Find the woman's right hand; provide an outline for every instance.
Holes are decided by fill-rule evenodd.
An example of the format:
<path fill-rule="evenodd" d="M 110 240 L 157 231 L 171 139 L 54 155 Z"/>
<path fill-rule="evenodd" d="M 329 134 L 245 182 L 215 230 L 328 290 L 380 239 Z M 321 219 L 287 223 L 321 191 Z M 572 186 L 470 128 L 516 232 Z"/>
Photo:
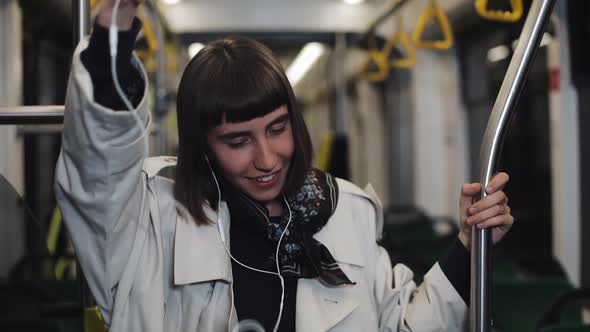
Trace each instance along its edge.
<path fill-rule="evenodd" d="M 137 9 L 139 5 L 144 1 L 142 0 L 120 0 L 120 5 L 118 11 L 117 25 L 120 30 L 129 30 L 132 26 L 133 20 L 136 14 Z M 97 17 L 97 23 L 102 26 L 106 28 L 110 27 L 112 15 L 116 0 L 102 0 L 100 5 L 101 5 L 100 11 Z"/>

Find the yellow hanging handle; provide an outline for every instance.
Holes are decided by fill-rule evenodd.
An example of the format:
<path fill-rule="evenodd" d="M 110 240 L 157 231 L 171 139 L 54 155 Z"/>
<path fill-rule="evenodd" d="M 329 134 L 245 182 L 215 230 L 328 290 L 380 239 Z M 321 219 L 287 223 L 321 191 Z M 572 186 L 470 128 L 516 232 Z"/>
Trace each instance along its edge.
<path fill-rule="evenodd" d="M 506 22 L 514 22 L 518 21 L 522 17 L 524 9 L 523 8 L 523 0 L 510 0 L 512 11 L 494 10 L 488 10 L 488 0 L 475 0 L 475 6 L 476 12 L 482 17 L 491 20 Z"/>
<path fill-rule="evenodd" d="M 409 69 L 414 67 L 416 60 L 416 53 L 414 48 L 408 36 L 403 29 L 403 25 L 401 16 L 395 17 L 396 25 L 396 31 L 394 35 L 389 39 L 387 41 L 384 48 L 384 55 L 386 59 L 390 59 L 391 53 L 396 46 L 399 46 L 403 54 L 405 51 L 405 57 L 396 59 L 389 60 L 389 64 L 391 68 Z"/>
<path fill-rule="evenodd" d="M 439 6 L 436 0 L 432 0 L 430 6 L 425 9 L 420 16 L 413 32 L 413 42 L 416 47 L 425 49 L 446 50 L 450 49 L 454 43 L 454 38 L 452 29 L 446 14 Z M 436 21 L 440 27 L 443 35 L 443 39 L 431 41 L 429 40 L 422 40 L 422 35 L 426 26 L 432 18 Z"/>
<path fill-rule="evenodd" d="M 361 69 L 360 77 L 367 80 L 371 82 L 381 82 L 385 80 L 389 75 L 389 71 L 390 69 L 387 57 L 376 47 L 375 32 L 371 31 L 368 37 L 369 45 L 369 57 L 362 70 Z M 371 70 L 371 64 L 375 64 L 376 70 Z"/>
<path fill-rule="evenodd" d="M 323 171 L 327 171 L 330 165 L 330 161 L 332 154 L 334 144 L 334 135 L 331 133 L 327 133 L 322 137 L 320 147 L 318 151 L 317 158 L 315 163 L 315 167 Z"/>
<path fill-rule="evenodd" d="M 98 306 L 93 306 L 95 307 L 84 308 L 84 332 L 106 332 L 107 330 L 105 326 L 103 318 Z"/>
<path fill-rule="evenodd" d="M 155 61 L 157 50 L 159 46 L 152 21 L 148 19 L 145 15 L 138 14 L 138 16 L 143 25 L 143 30 L 147 44 L 148 48 L 145 50 L 136 50 L 137 54 L 143 62 L 145 67 L 148 72 L 154 72 L 156 65 Z"/>

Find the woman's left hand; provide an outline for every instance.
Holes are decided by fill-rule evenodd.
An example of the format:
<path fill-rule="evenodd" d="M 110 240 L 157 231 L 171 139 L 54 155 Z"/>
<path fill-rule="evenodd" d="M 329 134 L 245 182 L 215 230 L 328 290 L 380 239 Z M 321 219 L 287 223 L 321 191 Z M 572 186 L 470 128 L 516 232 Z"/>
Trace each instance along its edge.
<path fill-rule="evenodd" d="M 460 206 L 460 227 L 459 238 L 465 247 L 469 250 L 471 249 L 471 238 L 472 226 L 479 228 L 492 228 L 492 239 L 494 244 L 500 241 L 510 229 L 514 222 L 510 207 L 508 205 L 508 198 L 503 190 L 509 179 L 508 173 L 502 172 L 494 176 L 486 188 L 486 196 L 477 202 L 472 203 L 475 197 L 480 194 L 482 185 L 479 183 L 464 183 L 461 189 Z"/>

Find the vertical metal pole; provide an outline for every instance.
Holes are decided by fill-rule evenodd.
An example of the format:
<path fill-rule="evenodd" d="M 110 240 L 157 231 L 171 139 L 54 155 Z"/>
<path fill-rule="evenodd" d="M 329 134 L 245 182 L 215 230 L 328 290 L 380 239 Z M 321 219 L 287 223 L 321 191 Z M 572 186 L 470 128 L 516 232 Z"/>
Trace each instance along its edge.
<path fill-rule="evenodd" d="M 166 60 L 165 33 L 163 23 L 155 3 L 147 2 L 145 7 L 149 9 L 154 28 L 154 30 L 158 47 L 156 53 L 156 68 L 154 80 L 155 90 L 155 99 L 154 112 L 156 116 L 157 130 L 156 134 L 157 148 L 157 155 L 166 155 L 166 132 L 165 117 L 168 111 L 168 96 L 166 84 L 166 74 L 167 58 Z"/>
<path fill-rule="evenodd" d="M 89 34 L 90 28 L 90 0 L 72 0 L 73 34 L 73 42 L 75 47 L 83 37 Z"/>
<path fill-rule="evenodd" d="M 76 48 L 78 44 L 90 31 L 90 0 L 72 0 L 73 38 L 73 47 Z M 79 281 L 81 297 L 81 315 L 83 319 L 83 331 L 93 331 L 95 326 L 101 326 L 100 322 L 93 321 L 92 308 L 96 306 L 96 303 L 80 267 L 79 262 L 77 262 L 77 272 Z"/>
<path fill-rule="evenodd" d="M 333 130 L 336 135 L 345 135 L 348 131 L 348 122 L 349 114 L 347 108 L 347 92 L 346 81 L 343 72 L 343 63 L 342 58 L 347 46 L 346 35 L 343 33 L 335 33 L 335 39 L 334 50 L 335 56 L 333 57 L 332 66 L 333 77 L 332 78 L 336 94 L 335 107 L 333 111 Z"/>
<path fill-rule="evenodd" d="M 515 110 L 518 98 L 521 92 L 543 35 L 545 26 L 549 19 L 556 0 L 534 0 L 530 8 L 516 48 L 492 111 L 485 133 L 480 153 L 480 159 L 482 167 L 480 178 L 483 185 L 481 197 L 486 197 L 485 189 L 494 174 L 508 122 Z M 491 235 L 491 230 L 480 230 L 474 227 L 473 231 L 471 265 L 471 332 L 491 332 Z"/>

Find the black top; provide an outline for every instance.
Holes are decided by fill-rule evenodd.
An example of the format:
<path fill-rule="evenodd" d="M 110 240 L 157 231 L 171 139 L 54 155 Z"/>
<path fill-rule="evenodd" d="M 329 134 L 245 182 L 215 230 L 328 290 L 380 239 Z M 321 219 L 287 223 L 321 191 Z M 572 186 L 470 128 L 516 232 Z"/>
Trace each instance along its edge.
<path fill-rule="evenodd" d="M 252 319 L 259 321 L 267 331 L 272 331 L 278 317 L 281 298 L 281 284 L 278 276 L 254 271 L 244 267 L 232 260 L 233 287 L 235 305 L 239 320 Z M 274 258 L 277 246 L 267 239 L 266 233 L 244 227 L 234 222 L 230 228 L 230 239 L 232 255 L 239 261 L 247 266 L 266 271 L 276 272 L 276 266 Z M 297 278 L 285 278 L 285 294 L 283 311 L 279 331 L 295 332 L 295 318 L 297 283 Z M 270 217 L 273 219 L 281 217 Z"/>
<path fill-rule="evenodd" d="M 93 84 L 95 102 L 108 108 L 115 110 L 125 110 L 126 106 L 116 91 L 112 78 L 111 63 L 109 48 L 108 30 L 95 22 L 88 46 L 81 54 L 81 60 L 88 71 L 91 77 Z M 144 81 L 139 72 L 131 63 L 132 53 L 137 35 L 141 29 L 142 25 L 140 20 L 135 18 L 131 29 L 127 31 L 121 31 L 118 35 L 117 60 L 117 73 L 120 84 L 123 90 L 127 95 L 132 104 L 136 107 L 142 99 L 145 85 Z"/>
<path fill-rule="evenodd" d="M 232 260 L 234 300 L 239 319 L 254 319 L 260 322 L 267 331 L 272 331 L 278 315 L 281 296 L 281 286 L 278 276 L 252 271 L 243 267 Z M 81 57 L 82 62 L 90 74 L 93 84 L 95 102 L 109 108 L 121 110 L 125 108 L 112 83 L 107 29 L 95 23 L 93 32 L 87 49 L 82 52 Z M 251 231 L 232 224 L 230 228 L 231 251 L 235 258 L 246 265 L 268 271 L 277 271 L 272 258 L 277 248 L 269 242 L 264 234 Z M 145 84 L 139 72 L 131 63 L 131 55 L 136 37 L 141 28 L 141 22 L 136 18 L 130 31 L 119 31 L 119 37 L 117 65 L 119 79 L 122 87 L 129 97 L 133 105 L 137 106 L 143 96 Z M 447 257 L 439 263 L 443 272 L 465 302 L 469 306 L 470 277 L 470 254 L 457 238 Z M 295 331 L 295 319 L 297 279 L 285 278 L 285 296 L 280 331 Z"/>

